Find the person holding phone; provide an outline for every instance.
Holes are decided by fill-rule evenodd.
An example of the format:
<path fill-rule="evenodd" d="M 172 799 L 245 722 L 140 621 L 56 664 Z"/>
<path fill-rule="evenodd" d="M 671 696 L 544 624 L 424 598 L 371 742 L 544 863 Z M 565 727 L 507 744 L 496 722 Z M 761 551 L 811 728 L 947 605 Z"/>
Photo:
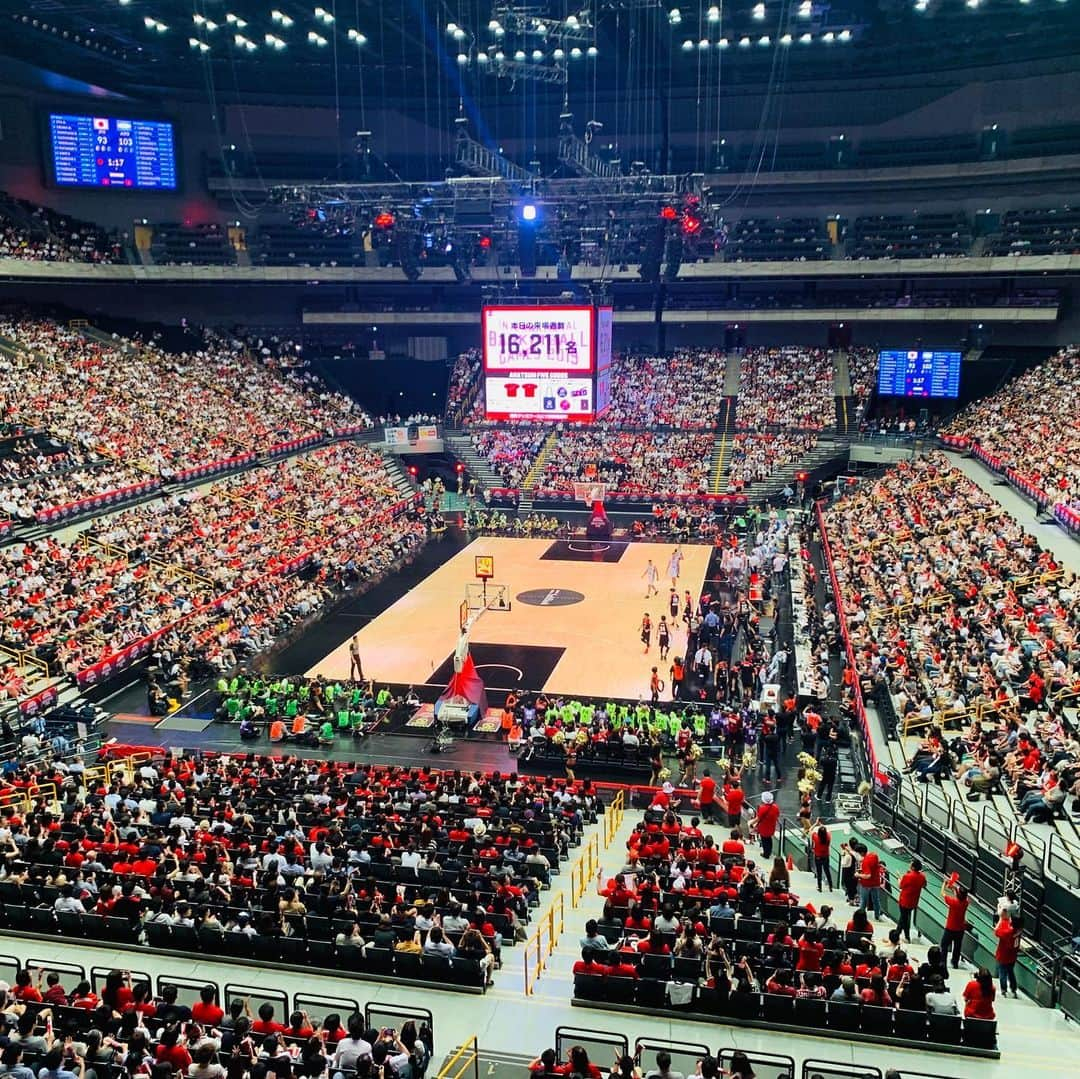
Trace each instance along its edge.
<path fill-rule="evenodd" d="M 947 913 L 943 934 L 940 945 L 943 957 L 947 959 L 951 948 L 952 955 L 951 964 L 953 969 L 959 969 L 962 950 L 962 945 L 967 926 L 967 911 L 970 904 L 969 894 L 966 888 L 957 882 L 954 876 L 942 883 L 941 896 L 946 905 Z"/>

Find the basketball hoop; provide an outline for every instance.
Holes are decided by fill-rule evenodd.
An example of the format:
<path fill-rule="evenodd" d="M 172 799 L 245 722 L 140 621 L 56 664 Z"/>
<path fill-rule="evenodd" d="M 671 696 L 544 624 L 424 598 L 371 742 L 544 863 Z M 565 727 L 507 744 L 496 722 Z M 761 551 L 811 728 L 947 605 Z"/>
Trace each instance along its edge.
<path fill-rule="evenodd" d="M 583 502 L 587 505 L 591 506 L 598 502 L 605 503 L 608 488 L 608 484 L 603 483 L 587 481 L 585 482 L 573 482 L 574 498 Z"/>

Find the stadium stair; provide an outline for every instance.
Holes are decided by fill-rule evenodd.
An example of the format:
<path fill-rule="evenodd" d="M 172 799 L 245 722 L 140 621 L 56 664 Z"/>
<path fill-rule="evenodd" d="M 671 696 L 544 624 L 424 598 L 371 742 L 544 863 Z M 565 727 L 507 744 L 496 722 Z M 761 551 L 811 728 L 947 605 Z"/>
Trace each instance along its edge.
<path fill-rule="evenodd" d="M 522 484 L 523 491 L 530 492 L 536 488 L 538 479 L 542 474 L 543 468 L 547 455 L 557 439 L 557 431 L 552 430 L 545 440 Z"/>
<path fill-rule="evenodd" d="M 752 502 L 759 502 L 779 496 L 785 487 L 790 485 L 793 490 L 797 484 L 795 478 L 798 471 L 811 473 L 831 459 L 848 454 L 846 441 L 829 438 L 820 438 L 815 448 L 802 457 L 779 468 L 764 481 L 747 486 L 746 492 Z"/>
<path fill-rule="evenodd" d="M 727 354 L 723 392 L 725 398 L 735 399 L 738 395 L 741 379 L 741 355 L 737 352 L 732 352 Z"/>
<path fill-rule="evenodd" d="M 478 486 L 484 489 L 499 488 L 503 486 L 502 479 L 494 471 L 485 459 L 475 452 L 471 438 L 466 434 L 448 432 L 445 435 L 445 443 L 451 450 L 456 458 L 465 464 L 468 476 L 477 480 Z"/>
<path fill-rule="evenodd" d="M 853 421 L 855 410 L 850 375 L 849 358 L 846 350 L 838 350 L 834 356 L 835 421 L 837 433 L 841 435 L 849 435 Z"/>
<path fill-rule="evenodd" d="M 398 455 L 387 453 L 383 455 L 386 462 L 386 466 L 394 485 L 395 490 L 401 498 L 412 498 L 415 492 L 415 488 L 402 460 Z"/>
<path fill-rule="evenodd" d="M 714 494 L 724 493 L 726 488 L 725 477 L 725 463 L 735 430 L 735 418 L 737 411 L 737 398 L 733 396 L 724 397 L 723 411 L 714 450 L 711 471 L 710 491 Z"/>

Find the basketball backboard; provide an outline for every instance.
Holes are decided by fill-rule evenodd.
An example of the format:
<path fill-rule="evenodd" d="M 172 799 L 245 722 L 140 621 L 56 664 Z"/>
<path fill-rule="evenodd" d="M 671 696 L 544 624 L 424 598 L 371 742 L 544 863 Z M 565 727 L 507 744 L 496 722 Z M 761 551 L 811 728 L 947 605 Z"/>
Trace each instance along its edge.
<path fill-rule="evenodd" d="M 475 611 L 486 610 L 508 612 L 511 608 L 509 586 L 485 580 L 480 582 L 470 582 L 466 584 L 466 602 L 470 613 Z"/>

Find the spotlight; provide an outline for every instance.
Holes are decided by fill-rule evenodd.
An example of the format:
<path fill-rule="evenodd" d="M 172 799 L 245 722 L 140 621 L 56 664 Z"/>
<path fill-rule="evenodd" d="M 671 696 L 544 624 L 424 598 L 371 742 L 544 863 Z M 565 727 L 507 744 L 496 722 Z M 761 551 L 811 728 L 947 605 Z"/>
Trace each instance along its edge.
<path fill-rule="evenodd" d="M 673 221 L 678 217 L 678 213 L 675 207 L 670 205 L 664 205 L 660 211 L 660 218 L 666 221 Z"/>
<path fill-rule="evenodd" d="M 375 227 L 383 230 L 392 228 L 395 223 L 395 219 L 393 214 L 387 211 L 381 211 L 375 217 L 373 222 Z"/>
<path fill-rule="evenodd" d="M 531 203 L 524 203 L 521 208 L 521 217 L 523 221 L 532 222 L 537 219 L 537 208 L 535 204 Z"/>

